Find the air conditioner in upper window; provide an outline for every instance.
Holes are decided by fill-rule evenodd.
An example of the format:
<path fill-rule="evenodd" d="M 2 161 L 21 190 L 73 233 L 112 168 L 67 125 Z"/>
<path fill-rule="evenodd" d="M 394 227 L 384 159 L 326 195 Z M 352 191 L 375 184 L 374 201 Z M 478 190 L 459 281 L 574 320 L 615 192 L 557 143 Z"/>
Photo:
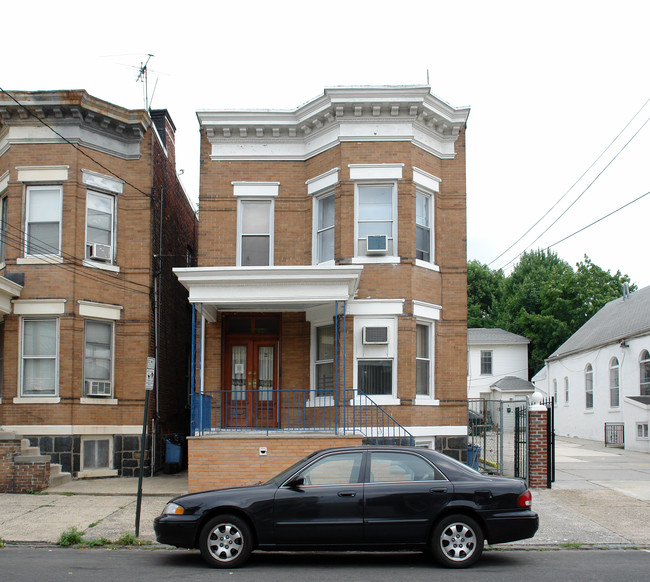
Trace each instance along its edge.
<path fill-rule="evenodd" d="M 86 380 L 86 396 L 111 396 L 111 381 L 92 381 Z"/>
<path fill-rule="evenodd" d="M 388 327 L 363 327 L 362 332 L 362 340 L 363 344 L 370 345 L 384 345 L 388 344 Z"/>
<path fill-rule="evenodd" d="M 111 246 L 103 244 L 95 243 L 90 244 L 90 258 L 98 260 L 107 261 L 111 261 Z"/>
<path fill-rule="evenodd" d="M 386 254 L 388 250 L 388 239 L 387 235 L 368 235 L 366 239 L 366 250 L 367 254 Z"/>

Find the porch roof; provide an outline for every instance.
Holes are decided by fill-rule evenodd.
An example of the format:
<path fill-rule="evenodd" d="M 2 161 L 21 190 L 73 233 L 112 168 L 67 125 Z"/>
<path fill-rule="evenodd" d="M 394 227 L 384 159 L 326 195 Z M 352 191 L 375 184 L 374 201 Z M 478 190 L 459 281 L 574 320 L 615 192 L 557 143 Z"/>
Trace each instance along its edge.
<path fill-rule="evenodd" d="M 253 267 L 212 267 L 178 268 L 173 269 L 178 279 L 189 292 L 189 302 L 203 305 L 203 313 L 209 321 L 216 321 L 217 310 L 240 311 L 302 311 L 336 302 L 353 299 L 357 291 L 363 266 L 359 265 L 339 265 L 337 266 L 275 266 Z"/>

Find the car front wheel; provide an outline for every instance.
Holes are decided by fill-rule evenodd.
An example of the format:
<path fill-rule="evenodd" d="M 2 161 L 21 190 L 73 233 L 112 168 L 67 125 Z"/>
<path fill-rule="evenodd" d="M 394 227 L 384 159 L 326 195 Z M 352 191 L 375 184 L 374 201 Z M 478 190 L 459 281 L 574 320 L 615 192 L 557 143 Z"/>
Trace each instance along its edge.
<path fill-rule="evenodd" d="M 201 532 L 200 539 L 200 550 L 203 558 L 210 566 L 218 568 L 235 568 L 241 566 L 248 558 L 252 550 L 252 533 L 247 523 L 238 517 L 231 515 L 220 515 L 207 522 Z"/>
<path fill-rule="evenodd" d="M 450 568 L 465 568 L 474 564 L 480 557 L 483 551 L 484 539 L 481 528 L 473 519 L 463 515 L 451 515 L 443 519 L 434 529 L 431 540 L 431 550 L 435 559 L 440 565 Z"/>

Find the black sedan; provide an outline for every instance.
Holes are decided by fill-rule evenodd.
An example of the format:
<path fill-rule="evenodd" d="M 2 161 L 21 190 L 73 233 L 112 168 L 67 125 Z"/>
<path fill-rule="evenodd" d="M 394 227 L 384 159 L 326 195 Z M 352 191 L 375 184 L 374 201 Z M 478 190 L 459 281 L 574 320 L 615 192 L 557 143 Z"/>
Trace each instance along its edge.
<path fill-rule="evenodd" d="M 533 537 L 538 527 L 538 515 L 530 509 L 532 495 L 522 480 L 483 475 L 445 455 L 426 449 L 403 447 L 364 446 L 329 449 L 311 454 L 264 484 L 184 495 L 171 501 L 153 523 L 159 543 L 188 548 L 199 548 L 205 561 L 212 567 L 233 568 L 243 565 L 253 550 L 396 550 L 417 549 L 428 550 L 442 566 L 458 568 L 471 566 L 480 558 L 485 541 L 494 544 Z"/>

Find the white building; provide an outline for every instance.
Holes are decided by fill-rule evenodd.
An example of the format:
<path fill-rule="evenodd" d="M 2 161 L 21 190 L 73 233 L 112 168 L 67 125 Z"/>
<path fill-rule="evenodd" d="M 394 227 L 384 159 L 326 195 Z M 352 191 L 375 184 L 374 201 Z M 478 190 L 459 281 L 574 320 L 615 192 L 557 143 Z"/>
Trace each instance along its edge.
<path fill-rule="evenodd" d="M 543 392 L 556 397 L 555 428 L 557 434 L 604 441 L 606 422 L 624 426 L 624 440 L 626 449 L 650 452 L 648 429 L 650 417 L 650 286 L 607 304 L 549 357 L 546 361 L 545 370 L 536 375 L 535 383 Z"/>
<path fill-rule="evenodd" d="M 533 393 L 534 387 L 528 380 L 528 345 L 531 341 L 524 337 L 498 328 L 493 329 L 472 328 L 468 330 L 468 398 L 479 398 L 497 400 L 508 400 L 521 399 Z"/>

